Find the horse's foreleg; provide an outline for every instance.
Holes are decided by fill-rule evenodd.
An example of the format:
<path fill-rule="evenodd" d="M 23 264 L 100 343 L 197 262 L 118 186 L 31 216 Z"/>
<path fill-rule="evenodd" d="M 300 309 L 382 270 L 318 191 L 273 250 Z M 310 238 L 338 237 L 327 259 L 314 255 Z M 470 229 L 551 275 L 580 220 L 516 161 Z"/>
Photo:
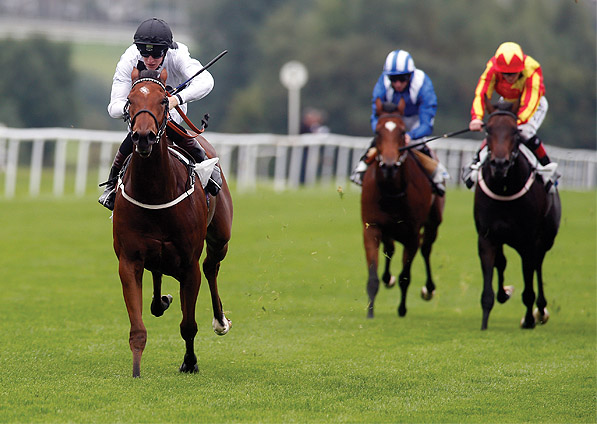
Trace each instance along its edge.
<path fill-rule="evenodd" d="M 483 289 L 481 297 L 481 304 L 483 313 L 481 330 L 486 330 L 488 325 L 488 319 L 494 304 L 494 293 L 492 283 L 496 255 L 499 248 L 498 246 L 494 246 L 490 241 L 480 236 L 478 239 L 478 253 L 480 258 L 483 277 Z"/>
<path fill-rule="evenodd" d="M 381 239 L 381 231 L 377 226 L 365 224 L 364 229 L 364 241 L 367 265 L 368 272 L 367 289 L 368 298 L 367 317 L 372 319 L 374 316 L 374 304 L 375 298 L 379 289 L 378 266 L 379 246 Z"/>
<path fill-rule="evenodd" d="M 384 246 L 385 268 L 382 278 L 382 280 L 387 288 L 391 288 L 395 286 L 396 282 L 396 278 L 392 276 L 390 270 L 391 260 L 394 254 L 395 250 L 395 245 L 393 240 L 384 240 Z"/>
<path fill-rule="evenodd" d="M 407 291 L 410 283 L 412 262 L 418 248 L 418 237 L 414 237 L 412 241 L 404 244 L 403 257 L 402 263 L 403 267 L 399 277 L 399 283 L 401 291 L 401 298 L 398 310 L 398 314 L 400 317 L 404 317 L 407 311 L 406 306 L 406 301 Z"/>
<path fill-rule="evenodd" d="M 514 288 L 513 286 L 504 286 L 505 277 L 504 278 L 507 261 L 505 256 L 503 252 L 503 246 L 500 246 L 496 253 L 495 262 L 495 267 L 497 271 L 498 277 L 498 288 L 497 299 L 499 303 L 504 303 L 509 300 L 513 292 Z"/>
<path fill-rule="evenodd" d="M 231 322 L 224 314 L 221 301 L 218 290 L 217 282 L 217 278 L 219 271 L 221 262 L 227 254 L 228 246 L 227 242 L 221 246 L 213 242 L 207 244 L 207 252 L 206 257 L 203 263 L 203 271 L 208 281 L 211 295 L 212 305 L 214 316 L 212 324 L 215 333 L 219 335 L 226 335 L 231 326 Z"/>
<path fill-rule="evenodd" d="M 146 344 L 147 336 L 147 332 L 142 319 L 142 285 L 143 265 L 139 263 L 134 263 L 121 258 L 119 262 L 119 273 L 123 290 L 123 294 L 129 317 L 130 323 L 129 345 L 133 356 L 133 377 L 140 377 L 140 366 L 142 354 Z"/>
<path fill-rule="evenodd" d="M 185 275 L 185 279 L 181 280 L 180 294 L 182 315 L 182 320 L 180 324 L 180 332 L 186 346 L 186 350 L 183 362 L 180 368 L 180 372 L 194 373 L 198 371 L 197 358 L 194 352 L 194 338 L 197 333 L 197 324 L 195 318 L 195 312 L 196 302 L 199 290 L 201 279 L 198 263 L 194 263 Z"/>
<path fill-rule="evenodd" d="M 158 317 L 162 316 L 165 310 L 168 309 L 172 301 L 172 297 L 170 294 L 162 296 L 161 292 L 162 274 L 156 271 L 152 272 L 153 282 L 153 297 L 150 310 L 154 316 Z"/>
<path fill-rule="evenodd" d="M 421 253 L 424 259 L 427 279 L 426 281 L 426 285 L 421 288 L 421 296 L 423 299 L 428 301 L 432 299 L 434 295 L 436 286 L 435 285 L 432 278 L 432 274 L 430 262 L 430 257 L 432 249 L 432 246 L 437 237 L 438 229 L 438 224 L 434 223 L 430 223 L 425 226 L 421 248 Z"/>
<path fill-rule="evenodd" d="M 533 316 L 532 310 L 535 299 L 535 293 L 533 287 L 533 279 L 535 270 L 534 261 L 529 257 L 523 257 L 522 260 L 523 275 L 524 281 L 524 290 L 522 294 L 522 300 L 527 309 L 524 317 L 521 322 L 521 327 L 525 329 L 531 329 L 535 327 L 535 320 Z"/>

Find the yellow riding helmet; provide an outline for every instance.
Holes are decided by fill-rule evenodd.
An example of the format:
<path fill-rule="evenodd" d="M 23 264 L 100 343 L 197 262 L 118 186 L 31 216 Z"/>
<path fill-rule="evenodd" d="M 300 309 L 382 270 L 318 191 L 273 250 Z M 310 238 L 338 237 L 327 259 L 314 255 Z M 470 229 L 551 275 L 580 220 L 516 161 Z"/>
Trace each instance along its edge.
<path fill-rule="evenodd" d="M 519 44 L 512 42 L 505 42 L 498 47 L 494 56 L 495 62 L 495 67 L 498 72 L 507 73 L 514 73 L 521 72 L 524 68 L 524 64 L 525 56 Z"/>

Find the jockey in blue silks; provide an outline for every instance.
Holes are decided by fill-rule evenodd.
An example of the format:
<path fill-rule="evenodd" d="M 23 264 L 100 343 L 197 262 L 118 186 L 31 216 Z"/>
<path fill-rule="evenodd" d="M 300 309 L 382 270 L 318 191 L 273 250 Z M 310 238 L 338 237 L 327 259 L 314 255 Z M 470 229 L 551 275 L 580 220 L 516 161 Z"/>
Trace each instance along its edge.
<path fill-rule="evenodd" d="M 402 98 L 405 102 L 405 107 L 403 119 L 407 129 L 406 138 L 406 143 L 431 135 L 433 131 L 434 120 L 437 108 L 437 99 L 431 79 L 421 70 L 415 67 L 414 61 L 409 53 L 403 50 L 394 50 L 387 55 L 382 72 L 373 88 L 372 102 L 371 127 L 374 132 L 379 118 L 376 114 L 376 100 L 380 98 L 386 109 L 388 104 L 398 105 Z M 445 191 L 444 180 L 448 175 L 445 169 L 438 161 L 437 168 L 431 172 L 435 191 L 442 196 Z M 374 140 L 368 151 L 361 159 L 351 177 L 352 181 L 359 185 L 362 185 L 362 178 L 367 168 L 366 160 L 375 144 Z M 432 158 L 431 152 L 428 147 L 424 145 L 418 148 Z"/>

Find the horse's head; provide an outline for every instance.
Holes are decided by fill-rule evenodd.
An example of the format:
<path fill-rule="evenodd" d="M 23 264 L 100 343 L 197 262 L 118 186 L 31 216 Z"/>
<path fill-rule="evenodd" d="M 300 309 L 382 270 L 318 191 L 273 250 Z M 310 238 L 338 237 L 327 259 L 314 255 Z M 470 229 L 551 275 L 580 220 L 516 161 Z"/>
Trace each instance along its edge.
<path fill-rule="evenodd" d="M 403 98 L 397 106 L 393 105 L 383 104 L 379 98 L 376 101 L 376 113 L 379 117 L 375 131 L 375 144 L 379 166 L 385 179 L 392 179 L 396 174 L 407 153 L 401 153 L 400 148 L 405 146 L 405 139 L 406 127 L 402 119 L 405 106 Z"/>
<path fill-rule="evenodd" d="M 501 102 L 495 107 L 488 107 L 490 114 L 486 125 L 487 141 L 489 152 L 489 162 L 492 176 L 504 178 L 514 163 L 518 155 L 519 151 L 520 136 L 518 130 L 516 113 L 519 105 L 506 102 Z"/>
<path fill-rule="evenodd" d="M 153 145 L 159 143 L 160 139 L 163 134 L 167 124 L 168 102 L 166 94 L 165 82 L 167 78 L 167 73 L 165 69 L 160 73 L 156 71 L 146 70 L 140 72 L 136 67 L 131 74 L 132 80 L 132 87 L 128 97 L 127 107 L 130 118 L 130 128 L 132 139 L 138 153 L 143 157 L 148 157 L 151 153 Z"/>

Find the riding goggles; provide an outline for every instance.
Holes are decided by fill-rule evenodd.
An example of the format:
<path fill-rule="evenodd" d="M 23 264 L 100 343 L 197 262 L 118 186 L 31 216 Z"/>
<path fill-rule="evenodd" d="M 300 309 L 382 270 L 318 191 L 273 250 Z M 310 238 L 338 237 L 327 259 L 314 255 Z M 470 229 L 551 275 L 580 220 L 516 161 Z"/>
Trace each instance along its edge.
<path fill-rule="evenodd" d="M 390 75 L 388 76 L 391 82 L 405 82 L 410 80 L 410 74 L 400 74 L 398 75 Z"/>
<path fill-rule="evenodd" d="M 156 59 L 160 58 L 164 56 L 168 49 L 166 46 L 159 45 L 145 44 L 137 44 L 137 47 L 142 57 L 147 57 L 151 56 L 151 57 Z"/>

